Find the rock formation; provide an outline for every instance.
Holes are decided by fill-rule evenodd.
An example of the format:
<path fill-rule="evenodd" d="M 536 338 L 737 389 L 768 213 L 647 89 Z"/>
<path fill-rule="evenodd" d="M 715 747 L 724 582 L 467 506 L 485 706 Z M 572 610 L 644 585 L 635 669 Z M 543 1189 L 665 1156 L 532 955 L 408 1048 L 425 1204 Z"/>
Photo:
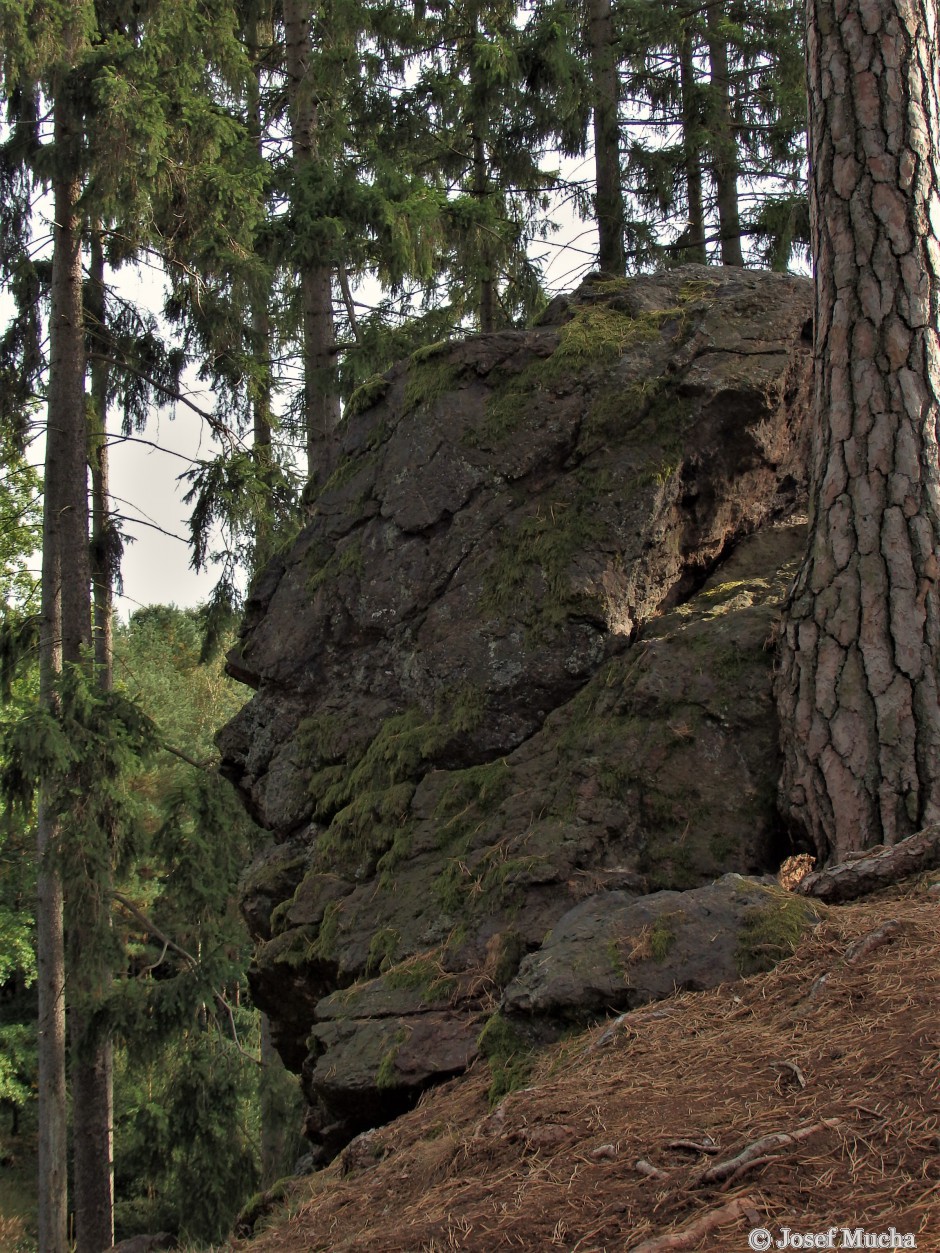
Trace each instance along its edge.
<path fill-rule="evenodd" d="M 698 986 L 749 968 L 747 937 L 764 916 L 792 926 L 792 912 L 770 887 L 717 876 L 775 870 L 786 848 L 774 801 L 778 764 L 768 648 L 775 614 L 801 553 L 803 530 L 789 519 L 802 502 L 811 284 L 800 278 L 699 266 L 626 281 L 598 277 L 550 305 L 538 326 L 425 348 L 351 398 L 337 470 L 310 505 L 311 519 L 295 543 L 258 578 L 230 669 L 257 693 L 220 737 L 225 769 L 273 840 L 245 877 L 243 907 L 259 946 L 251 986 L 285 1061 L 304 1075 L 310 1136 L 324 1161 L 359 1131 L 395 1116 L 432 1083 L 461 1071 L 482 1051 L 508 1078 L 526 1048 L 566 1024 L 626 1007 L 676 984 Z M 721 960 L 701 962 L 689 920 L 717 907 L 731 939 Z"/>

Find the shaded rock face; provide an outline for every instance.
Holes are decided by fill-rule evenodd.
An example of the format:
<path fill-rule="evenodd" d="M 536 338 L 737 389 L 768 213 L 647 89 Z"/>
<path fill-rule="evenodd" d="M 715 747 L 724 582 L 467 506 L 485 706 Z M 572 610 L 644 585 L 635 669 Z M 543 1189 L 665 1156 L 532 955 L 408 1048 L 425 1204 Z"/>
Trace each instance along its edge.
<path fill-rule="evenodd" d="M 593 282 L 552 305 L 534 330 L 480 336 L 418 353 L 352 398 L 337 470 L 312 504 L 312 519 L 290 551 L 259 577 L 229 669 L 258 691 L 220 737 L 225 770 L 274 840 L 244 879 L 243 907 L 259 946 L 251 986 L 287 1064 L 303 1072 L 310 1108 L 307 1131 L 325 1159 L 357 1132 L 402 1112 L 427 1085 L 462 1071 L 477 1054 L 479 1032 L 501 999 L 534 1037 L 626 1002 L 604 990 L 593 1002 L 527 999 L 517 988 L 552 928 L 582 902 L 696 888 L 728 871 L 762 872 L 779 863 L 782 841 L 774 803 L 778 766 L 767 640 L 805 540 L 800 528 L 783 522 L 802 502 L 811 287 L 804 279 L 685 266 L 657 277 Z"/>

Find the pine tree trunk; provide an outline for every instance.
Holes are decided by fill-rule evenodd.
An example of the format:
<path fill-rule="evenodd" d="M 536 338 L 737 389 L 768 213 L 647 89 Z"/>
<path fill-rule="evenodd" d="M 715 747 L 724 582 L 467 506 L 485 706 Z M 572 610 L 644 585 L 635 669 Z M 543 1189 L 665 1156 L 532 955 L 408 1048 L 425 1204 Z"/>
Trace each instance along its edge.
<path fill-rule="evenodd" d="M 596 190 L 595 204 L 599 239 L 599 265 L 602 271 L 621 276 L 626 272 L 625 238 L 626 214 L 622 184 L 619 114 L 620 87 L 610 0 L 588 0 L 588 43 L 593 96 L 593 133 L 595 156 Z"/>
<path fill-rule="evenodd" d="M 48 410 L 44 485 L 40 699 L 53 712 L 57 706 L 57 681 L 64 663 L 81 663 L 83 648 L 90 643 L 86 431 L 84 405 L 84 358 L 80 216 L 77 209 L 81 187 L 77 174 L 81 137 L 79 112 L 72 102 L 62 77 L 55 88 L 54 125 L 56 172 L 53 182 L 54 238 L 50 308 Z M 65 1253 L 67 1240 L 65 1033 L 65 975 L 60 837 L 49 779 L 41 783 L 38 828 L 39 877 L 36 939 L 39 976 L 39 1248 L 42 1253 Z"/>
<path fill-rule="evenodd" d="M 728 45 L 718 23 L 722 11 L 719 3 L 709 6 L 707 33 L 711 79 L 710 130 L 713 148 L 712 171 L 715 182 L 722 264 L 730 266 L 743 266 L 738 191 L 738 152 L 733 120 Z"/>
<path fill-rule="evenodd" d="M 694 61 L 694 51 L 691 31 L 687 25 L 683 30 L 679 52 L 683 135 L 683 161 L 686 179 L 688 217 L 687 242 L 679 260 L 707 264 L 703 189 L 702 148 L 700 138 L 700 89 L 696 80 Z"/>
<path fill-rule="evenodd" d="M 70 1012 L 75 1224 L 77 1253 L 99 1253 L 113 1245 L 113 1053 L 109 1030 L 86 1011 L 73 1008 Z M 92 491 L 92 569 L 95 679 L 102 691 L 110 691 L 113 684 L 112 630 L 112 576 L 107 533 L 110 521 L 109 472 L 106 424 L 108 369 L 103 352 L 96 353 L 91 369 L 92 429 L 89 433 Z M 73 998 L 92 1001 L 111 980 L 97 955 L 102 936 L 110 927 L 110 864 L 99 890 L 86 895 L 89 903 L 78 918 L 71 910 L 69 952 Z M 90 277 L 86 310 L 92 335 L 101 338 L 107 315 L 104 281 L 104 254 L 99 230 L 92 231 Z"/>
<path fill-rule="evenodd" d="M 335 383 L 335 331 L 332 298 L 332 270 L 322 257 L 304 257 L 301 240 L 301 299 L 303 314 L 304 396 L 304 419 L 308 474 L 312 482 L 322 483 L 330 474 L 335 431 L 340 417 L 339 399 Z M 309 40 L 309 5 L 302 0 L 283 0 L 286 60 L 293 159 L 299 207 L 303 210 L 303 188 L 311 184 L 318 158 L 318 111 L 310 75 Z"/>
<path fill-rule="evenodd" d="M 809 551 L 787 606 L 776 687 L 786 758 L 780 793 L 786 814 L 809 834 L 821 858 L 898 841 L 940 817 L 940 716 L 938 712 L 940 491 L 937 414 L 940 410 L 940 251 L 937 173 L 940 131 L 936 0 L 808 0 L 809 107 L 812 178 L 811 213 L 816 270 L 815 385 L 816 418 Z"/>

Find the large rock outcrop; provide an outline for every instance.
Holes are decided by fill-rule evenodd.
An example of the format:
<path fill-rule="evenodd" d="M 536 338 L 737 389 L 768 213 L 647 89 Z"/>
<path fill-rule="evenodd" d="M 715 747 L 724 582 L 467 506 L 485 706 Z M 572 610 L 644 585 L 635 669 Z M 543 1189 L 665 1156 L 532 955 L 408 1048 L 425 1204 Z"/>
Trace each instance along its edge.
<path fill-rule="evenodd" d="M 259 946 L 251 984 L 286 1061 L 305 1074 L 311 1138 L 328 1157 L 356 1132 L 400 1112 L 429 1084 L 460 1071 L 479 1053 L 481 1032 L 505 993 L 504 1015 L 529 1039 L 546 1035 L 555 1023 L 633 1004 L 637 994 L 618 954 L 629 940 L 629 901 L 651 892 L 696 889 L 728 871 L 760 874 L 777 865 L 784 845 L 774 803 L 778 765 L 767 640 L 804 540 L 789 518 L 801 502 L 811 288 L 803 279 L 735 270 L 688 267 L 631 281 L 597 279 L 552 305 L 534 330 L 478 336 L 418 353 L 352 398 L 338 468 L 312 504 L 312 519 L 289 552 L 258 579 L 230 669 L 258 692 L 220 737 L 225 769 L 274 840 L 245 877 L 243 906 Z M 574 927 L 584 956 L 583 916 L 595 918 L 612 955 L 595 998 L 565 997 L 564 936 Z M 550 929 L 551 997 L 532 974 Z"/>

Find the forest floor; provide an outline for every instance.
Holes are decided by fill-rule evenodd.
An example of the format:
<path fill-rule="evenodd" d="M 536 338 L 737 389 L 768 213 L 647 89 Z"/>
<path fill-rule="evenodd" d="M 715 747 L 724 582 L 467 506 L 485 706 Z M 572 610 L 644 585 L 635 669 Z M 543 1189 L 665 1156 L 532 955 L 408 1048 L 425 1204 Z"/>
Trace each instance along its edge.
<path fill-rule="evenodd" d="M 607 1253 L 812 1247 L 803 1234 L 835 1231 L 831 1247 L 912 1247 L 940 1251 L 940 898 L 928 892 L 935 875 L 851 904 L 828 908 L 823 921 L 777 969 L 706 993 L 685 993 L 635 1011 L 562 1043 L 543 1056 L 528 1086 L 490 1108 L 486 1065 L 425 1095 L 415 1111 L 355 1141 L 327 1170 L 301 1180 L 263 1233 L 232 1246 L 247 1253 L 311 1250 L 428 1253 L 514 1249 Z M 882 1243 L 845 1243 L 841 1228 L 882 1237 Z M 917 1240 L 891 1246 L 891 1230 Z M 757 1227 L 770 1233 L 749 1245 L 748 1234 Z"/>

